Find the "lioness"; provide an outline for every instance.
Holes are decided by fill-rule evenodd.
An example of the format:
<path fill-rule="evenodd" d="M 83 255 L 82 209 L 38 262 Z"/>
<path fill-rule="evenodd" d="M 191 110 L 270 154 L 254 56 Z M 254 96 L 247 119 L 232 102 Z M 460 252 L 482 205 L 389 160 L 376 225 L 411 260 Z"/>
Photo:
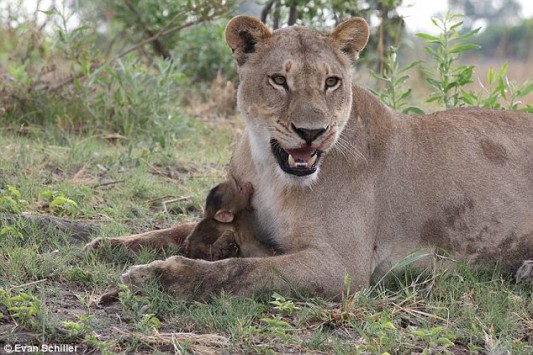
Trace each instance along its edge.
<path fill-rule="evenodd" d="M 194 259 L 201 259 L 214 261 L 237 256 L 245 257 L 273 255 L 272 251 L 259 242 L 252 233 L 251 220 L 251 198 L 253 194 L 253 187 L 251 183 L 240 183 L 231 176 L 228 181 L 219 184 L 210 190 L 206 199 L 204 216 L 184 242 L 187 257 Z"/>
<path fill-rule="evenodd" d="M 154 275 L 179 298 L 204 299 L 223 290 L 232 294 L 249 296 L 259 289 L 290 292 L 292 287 L 311 294 L 333 297 L 341 295 L 344 275 L 350 274 L 354 289 L 367 286 L 372 278 L 379 278 L 393 265 L 413 251 L 437 247 L 474 263 L 501 263 L 506 270 L 516 271 L 525 259 L 533 259 L 533 116 L 525 113 L 489 110 L 476 108 L 451 110 L 415 117 L 401 115 L 390 110 L 367 91 L 352 83 L 352 64 L 366 45 L 369 33 L 367 23 L 361 18 L 350 18 L 328 34 L 297 26 L 272 31 L 255 18 L 238 15 L 227 24 L 226 37 L 239 71 L 238 106 L 246 124 L 246 130 L 234 151 L 229 173 L 244 181 L 252 181 L 255 189 L 253 200 L 256 234 L 265 242 L 274 241 L 282 251 L 278 256 L 259 258 L 232 258 L 214 262 L 193 260 L 178 256 L 132 267 L 122 275 L 122 282 L 136 284 L 148 275 Z M 126 245 L 175 243 L 195 225 L 187 224 L 164 230 L 112 240 Z M 522 277 L 526 280 L 532 268 L 524 268 Z"/>

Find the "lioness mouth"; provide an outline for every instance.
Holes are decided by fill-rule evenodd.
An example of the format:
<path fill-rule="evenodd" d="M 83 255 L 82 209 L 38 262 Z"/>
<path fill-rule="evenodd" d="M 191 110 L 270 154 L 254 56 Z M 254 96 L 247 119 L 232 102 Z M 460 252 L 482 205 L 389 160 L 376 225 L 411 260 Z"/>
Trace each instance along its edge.
<path fill-rule="evenodd" d="M 283 149 L 278 141 L 273 138 L 270 143 L 271 145 L 272 151 L 281 169 L 286 173 L 298 176 L 305 176 L 316 172 L 320 158 L 321 158 L 322 152 L 311 147 L 307 147 L 295 149 Z"/>

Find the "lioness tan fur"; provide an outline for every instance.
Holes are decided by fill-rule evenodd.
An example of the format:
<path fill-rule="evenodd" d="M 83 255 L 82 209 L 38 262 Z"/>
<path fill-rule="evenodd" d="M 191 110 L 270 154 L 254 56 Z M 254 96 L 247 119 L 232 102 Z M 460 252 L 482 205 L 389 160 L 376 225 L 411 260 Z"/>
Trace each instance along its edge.
<path fill-rule="evenodd" d="M 230 173 L 244 181 L 252 181 L 255 189 L 253 200 L 256 234 L 265 242 L 274 242 L 281 251 L 280 255 L 261 258 L 234 258 L 210 262 L 177 256 L 130 268 L 122 277 L 123 282 L 137 284 L 149 275 L 156 275 L 178 298 L 203 299 L 224 290 L 233 294 L 248 296 L 259 290 L 289 292 L 294 287 L 306 293 L 335 297 L 341 294 L 345 275 L 350 274 L 354 289 L 368 286 L 372 278 L 378 279 L 400 260 L 415 251 L 438 248 L 473 263 L 501 263 L 505 270 L 516 271 L 526 259 L 533 259 L 533 118 L 531 114 L 474 108 L 450 110 L 422 116 L 405 116 L 391 111 L 367 91 L 352 83 L 352 64 L 367 43 L 369 26 L 360 18 L 348 19 L 328 34 L 297 26 L 271 31 L 257 19 L 239 15 L 230 21 L 226 30 L 226 37 L 239 71 L 238 106 L 247 126 L 230 162 Z M 189 225 L 112 240 L 114 243 L 150 245 L 162 235 L 159 245 L 180 240 L 194 225 Z M 531 263 L 525 263 L 518 275 L 525 280 L 531 277 Z"/>

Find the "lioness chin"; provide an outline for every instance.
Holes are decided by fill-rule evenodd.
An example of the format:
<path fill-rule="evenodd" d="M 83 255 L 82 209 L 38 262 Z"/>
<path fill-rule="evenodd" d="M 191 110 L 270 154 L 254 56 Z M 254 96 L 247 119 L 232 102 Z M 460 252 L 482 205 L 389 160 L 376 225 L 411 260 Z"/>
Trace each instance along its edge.
<path fill-rule="evenodd" d="M 122 276 L 122 282 L 137 284 L 146 276 L 154 275 L 179 298 L 204 299 L 223 290 L 238 295 L 250 295 L 259 290 L 290 292 L 292 287 L 306 293 L 334 297 L 341 295 L 345 274 L 351 275 L 352 291 L 367 286 L 372 278 L 379 278 L 400 260 L 415 251 L 438 248 L 473 263 L 501 263 L 505 270 L 516 271 L 525 260 L 533 258 L 533 116 L 524 113 L 478 109 L 457 109 L 416 117 L 404 116 L 391 111 L 368 92 L 352 83 L 352 64 L 366 45 L 369 31 L 366 22 L 359 18 L 348 19 L 328 34 L 297 26 L 271 31 L 257 19 L 240 15 L 230 21 L 226 30 L 226 37 L 239 71 L 238 106 L 247 126 L 230 163 L 230 174 L 254 184 L 255 235 L 278 248 L 279 255 L 262 258 L 234 258 L 213 262 L 192 260 L 177 256 L 133 267 Z M 194 225 L 190 224 L 134 236 L 112 239 L 113 243 L 134 246 L 179 243 Z M 531 262 L 519 272 L 523 280 L 531 279 Z"/>

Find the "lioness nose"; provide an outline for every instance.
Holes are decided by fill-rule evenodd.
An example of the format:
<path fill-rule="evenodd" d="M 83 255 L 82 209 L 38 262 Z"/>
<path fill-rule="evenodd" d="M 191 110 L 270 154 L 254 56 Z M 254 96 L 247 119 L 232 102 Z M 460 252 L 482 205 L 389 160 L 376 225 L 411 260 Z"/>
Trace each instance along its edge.
<path fill-rule="evenodd" d="M 292 127 L 295 132 L 310 145 L 310 144 L 326 131 L 328 127 L 324 128 L 315 129 L 299 128 L 292 124 Z"/>

